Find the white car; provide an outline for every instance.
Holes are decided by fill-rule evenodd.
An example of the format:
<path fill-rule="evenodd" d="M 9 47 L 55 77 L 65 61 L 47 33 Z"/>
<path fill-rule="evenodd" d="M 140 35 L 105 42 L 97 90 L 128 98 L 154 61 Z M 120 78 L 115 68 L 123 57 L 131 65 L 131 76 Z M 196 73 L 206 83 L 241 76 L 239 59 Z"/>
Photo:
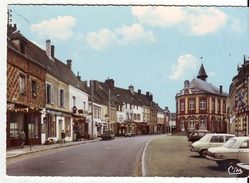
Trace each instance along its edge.
<path fill-rule="evenodd" d="M 214 161 L 220 166 L 226 168 L 227 168 L 232 165 L 236 165 L 238 163 L 242 163 L 249 162 L 249 136 L 242 136 L 240 137 L 234 137 L 228 140 L 223 146 L 219 147 L 212 147 L 208 149 L 208 152 L 207 159 Z"/>
<path fill-rule="evenodd" d="M 208 148 L 213 147 L 221 146 L 229 139 L 236 136 L 233 134 L 207 134 L 204 136 L 199 140 L 193 143 L 192 144 L 190 148 L 191 153 L 192 152 L 196 152 L 200 154 L 200 155 L 204 157 L 208 154 L 207 153 Z"/>

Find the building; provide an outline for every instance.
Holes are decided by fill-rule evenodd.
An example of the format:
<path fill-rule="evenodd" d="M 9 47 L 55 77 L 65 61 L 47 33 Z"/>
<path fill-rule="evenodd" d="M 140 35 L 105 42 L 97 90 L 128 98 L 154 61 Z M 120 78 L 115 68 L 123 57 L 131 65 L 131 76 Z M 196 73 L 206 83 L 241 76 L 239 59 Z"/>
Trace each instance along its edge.
<path fill-rule="evenodd" d="M 231 133 L 235 134 L 238 136 L 248 135 L 249 134 L 248 119 L 249 110 L 248 103 L 248 90 L 249 68 L 249 59 L 244 56 L 244 61 L 242 65 L 240 67 L 238 64 L 237 70 L 238 74 L 237 75 L 233 77 L 232 82 L 230 85 L 229 94 L 227 102 L 227 112 L 228 132 Z"/>
<path fill-rule="evenodd" d="M 7 147 L 20 146 L 19 134 L 22 128 L 26 135 L 26 140 L 25 144 L 31 145 L 32 144 L 41 144 L 41 135 L 42 131 L 41 124 L 41 118 L 42 112 L 45 107 L 45 99 L 44 95 L 45 89 L 45 79 L 46 71 L 45 67 L 31 57 L 32 53 L 30 49 L 32 45 L 27 39 L 16 30 L 16 26 L 9 25 L 8 24 L 7 45 L 7 110 L 6 131 Z"/>
<path fill-rule="evenodd" d="M 202 63 L 197 78 L 195 78 L 190 82 L 187 80 L 185 80 L 183 89 L 178 93 L 177 93 L 175 98 L 176 100 L 176 125 L 177 131 L 186 131 L 187 128 L 194 128 L 198 130 L 201 129 L 209 130 L 213 132 L 227 132 L 226 107 L 226 101 L 228 94 L 224 92 L 222 86 L 216 87 L 210 83 L 207 82 L 207 75 L 203 65 Z"/>

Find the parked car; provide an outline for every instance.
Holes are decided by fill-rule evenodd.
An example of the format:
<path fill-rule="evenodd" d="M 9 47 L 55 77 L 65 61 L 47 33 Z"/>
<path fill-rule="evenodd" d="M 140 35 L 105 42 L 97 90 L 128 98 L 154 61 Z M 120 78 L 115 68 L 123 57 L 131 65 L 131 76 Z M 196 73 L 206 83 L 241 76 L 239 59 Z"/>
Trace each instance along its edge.
<path fill-rule="evenodd" d="M 135 133 L 133 131 L 129 131 L 125 133 L 125 137 L 135 137 Z"/>
<path fill-rule="evenodd" d="M 229 139 L 223 146 L 219 147 L 212 147 L 208 149 L 207 155 L 207 159 L 214 161 L 220 166 L 224 168 L 227 168 L 232 165 L 236 165 L 238 163 L 242 163 L 249 162 L 249 136 L 242 136 L 240 137 L 234 137 Z"/>
<path fill-rule="evenodd" d="M 237 177 L 248 177 L 249 175 L 249 162 L 245 162 L 247 163 L 239 163 L 236 165 L 240 168 L 237 169 L 241 172 L 234 172 L 237 173 Z"/>
<path fill-rule="evenodd" d="M 108 139 L 111 140 L 115 138 L 115 136 L 113 132 L 111 131 L 104 131 L 102 135 L 101 136 L 102 139 L 104 140 Z"/>
<path fill-rule="evenodd" d="M 233 134 L 207 134 L 204 136 L 199 140 L 191 144 L 190 150 L 191 152 L 195 152 L 199 153 L 202 157 L 204 157 L 208 154 L 207 153 L 208 148 L 213 147 L 221 146 L 229 139 L 236 136 Z"/>
<path fill-rule="evenodd" d="M 212 133 L 210 131 L 206 130 L 195 130 L 197 131 L 193 131 L 190 135 L 188 139 L 188 141 L 193 142 L 191 143 L 198 141 L 199 140 L 204 136 L 209 133 Z"/>
<path fill-rule="evenodd" d="M 188 139 L 190 135 L 194 130 L 195 132 L 195 129 L 193 128 L 188 128 L 186 132 L 187 136 Z"/>

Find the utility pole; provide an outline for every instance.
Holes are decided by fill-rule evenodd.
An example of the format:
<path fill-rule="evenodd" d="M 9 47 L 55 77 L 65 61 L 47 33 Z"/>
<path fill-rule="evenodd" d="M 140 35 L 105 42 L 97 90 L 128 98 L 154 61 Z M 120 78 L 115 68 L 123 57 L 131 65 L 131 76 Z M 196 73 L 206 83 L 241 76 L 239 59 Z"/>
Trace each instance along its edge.
<path fill-rule="evenodd" d="M 93 80 L 91 80 L 91 113 L 92 111 L 91 119 L 92 123 L 91 124 L 92 138 L 93 140 L 93 128 L 94 124 L 93 126 L 94 120 L 94 116 L 92 115 L 94 115 L 93 111 L 94 113 L 93 108 Z"/>
<path fill-rule="evenodd" d="M 108 132 L 110 130 L 111 116 L 111 102 L 110 91 L 110 87 L 108 86 L 109 87 L 108 90 L 108 118 L 109 116 L 108 125 Z"/>

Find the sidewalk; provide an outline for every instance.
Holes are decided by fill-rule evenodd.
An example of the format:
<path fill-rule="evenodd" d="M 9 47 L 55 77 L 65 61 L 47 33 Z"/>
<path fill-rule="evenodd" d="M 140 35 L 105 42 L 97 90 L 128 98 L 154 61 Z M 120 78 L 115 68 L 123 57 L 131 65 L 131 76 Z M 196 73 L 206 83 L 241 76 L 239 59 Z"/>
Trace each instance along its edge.
<path fill-rule="evenodd" d="M 97 139 L 90 140 L 74 141 L 69 141 L 61 145 L 62 144 L 58 143 L 47 145 L 25 145 L 25 147 L 23 149 L 20 147 L 7 148 L 6 151 L 6 159 L 15 157 L 26 154 L 31 153 L 42 151 L 50 149 L 59 148 L 63 147 L 68 146 L 78 145 L 86 143 L 93 142 L 101 140 L 101 138 L 97 138 Z"/>

